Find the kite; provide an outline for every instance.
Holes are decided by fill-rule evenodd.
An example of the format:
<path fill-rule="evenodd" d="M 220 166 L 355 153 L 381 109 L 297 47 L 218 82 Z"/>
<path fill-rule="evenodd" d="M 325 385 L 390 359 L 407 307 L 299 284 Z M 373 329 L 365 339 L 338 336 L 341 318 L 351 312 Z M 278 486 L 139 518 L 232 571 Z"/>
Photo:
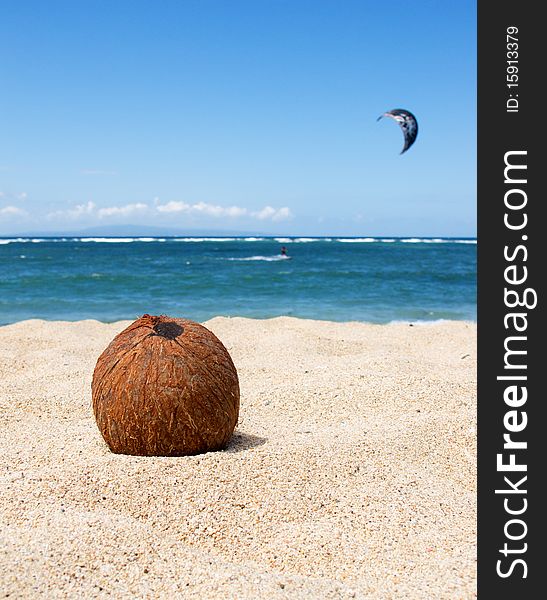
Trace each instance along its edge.
<path fill-rule="evenodd" d="M 413 114 L 406 110 L 402 109 L 394 109 L 382 114 L 377 120 L 379 120 L 383 117 L 389 117 L 397 121 L 403 131 L 404 139 L 404 145 L 400 154 L 402 154 L 410 148 L 416 139 L 418 131 L 418 124 L 416 119 Z"/>

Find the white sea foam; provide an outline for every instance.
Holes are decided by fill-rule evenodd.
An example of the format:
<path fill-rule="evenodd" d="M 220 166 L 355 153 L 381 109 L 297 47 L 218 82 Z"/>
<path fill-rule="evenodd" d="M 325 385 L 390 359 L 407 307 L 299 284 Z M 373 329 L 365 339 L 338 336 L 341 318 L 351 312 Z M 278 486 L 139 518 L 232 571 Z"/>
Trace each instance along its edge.
<path fill-rule="evenodd" d="M 268 256 L 264 256 L 256 255 L 258 256 L 244 257 L 231 257 L 226 260 L 233 261 L 264 261 L 269 262 L 280 261 L 289 259 L 289 257 L 281 255 Z"/>
<path fill-rule="evenodd" d="M 448 318 L 439 318 L 435 319 L 414 319 L 410 320 L 406 319 L 393 319 L 387 322 L 389 324 L 400 324 L 412 326 L 419 326 L 428 327 L 443 323 L 449 323 L 454 322 L 454 319 Z M 462 322 L 476 323 L 476 320 L 470 319 L 457 319 Z"/>
<path fill-rule="evenodd" d="M 0 239 L 0 244 L 2 245 L 6 245 L 12 243 L 30 243 L 28 242 L 37 243 L 47 241 L 49 241 L 42 238 L 23 238 L 20 237 L 16 238 L 10 238 Z"/>
<path fill-rule="evenodd" d="M 453 243 L 474 244 L 478 243 L 476 239 L 463 239 L 441 238 L 405 238 L 400 240 L 401 242 L 406 243 L 417 243 L 440 244 Z"/>
<path fill-rule="evenodd" d="M 286 237 L 276 237 L 275 240 L 280 243 L 305 243 L 323 241 L 332 241 L 332 238 L 323 238 L 301 237 L 290 238 Z"/>
<path fill-rule="evenodd" d="M 89 242 L 104 243 L 128 243 L 132 242 L 136 240 L 136 238 L 119 238 L 97 237 L 87 237 L 85 238 L 76 238 L 76 241 L 85 242 L 85 243 Z"/>
<path fill-rule="evenodd" d="M 236 241 L 237 238 L 231 237 L 214 237 L 216 238 L 210 237 L 185 237 L 181 238 L 174 238 L 173 241 L 178 242 L 219 242 L 232 241 Z"/>
<path fill-rule="evenodd" d="M 6 245 L 11 243 L 74 242 L 118 243 L 141 242 L 165 242 L 169 241 L 198 243 L 203 242 L 226 242 L 230 241 L 245 242 L 275 241 L 283 244 L 317 242 L 321 241 L 328 242 L 334 241 L 342 243 L 371 243 L 375 242 L 392 243 L 396 242 L 411 243 L 444 244 L 448 243 L 469 244 L 477 244 L 477 239 L 431 238 L 420 238 L 416 237 L 406 238 L 380 238 L 370 237 L 342 238 L 282 237 L 269 238 L 259 237 L 248 237 L 244 238 L 232 237 L 190 237 L 172 238 L 140 237 L 98 237 L 44 238 L 6 238 L 0 239 L 0 245 Z"/>

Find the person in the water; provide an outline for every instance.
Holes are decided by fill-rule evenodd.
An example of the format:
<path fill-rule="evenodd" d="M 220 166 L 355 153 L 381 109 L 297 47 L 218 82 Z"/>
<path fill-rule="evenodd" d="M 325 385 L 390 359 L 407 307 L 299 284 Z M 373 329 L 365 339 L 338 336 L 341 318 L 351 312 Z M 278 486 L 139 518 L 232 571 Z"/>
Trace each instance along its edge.
<path fill-rule="evenodd" d="M 282 246 L 281 251 L 281 256 L 287 256 L 287 250 L 285 246 Z"/>

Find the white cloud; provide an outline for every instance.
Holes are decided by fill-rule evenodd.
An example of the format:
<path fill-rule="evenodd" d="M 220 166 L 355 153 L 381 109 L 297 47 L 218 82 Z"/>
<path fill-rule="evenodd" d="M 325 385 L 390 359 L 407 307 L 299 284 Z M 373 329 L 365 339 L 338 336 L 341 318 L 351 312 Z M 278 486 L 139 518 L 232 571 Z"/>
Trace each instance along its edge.
<path fill-rule="evenodd" d="M 115 216 L 127 216 L 139 212 L 145 211 L 148 207 L 148 205 L 143 203 L 133 203 L 122 206 L 117 206 L 101 208 L 98 210 L 98 214 L 99 218 Z"/>
<path fill-rule="evenodd" d="M 14 206 L 5 206 L 7 207 L 0 208 L 0 215 L 9 216 L 23 216 L 29 214 L 24 210 Z"/>
<path fill-rule="evenodd" d="M 278 209 L 277 213 L 273 216 L 273 220 L 276 221 L 287 220 L 292 218 L 293 216 L 292 212 L 290 211 L 289 207 L 283 207 L 279 209 Z"/>
<path fill-rule="evenodd" d="M 225 209 L 225 213 L 227 216 L 234 217 L 245 216 L 243 215 L 247 214 L 247 209 L 241 207 L 233 206 Z"/>
<path fill-rule="evenodd" d="M 181 201 L 171 201 L 164 204 L 157 204 L 156 207 L 159 213 L 172 213 L 201 214 L 214 217 L 234 217 L 245 216 L 248 212 L 246 208 L 236 206 L 224 207 L 203 202 L 193 204 L 189 204 Z"/>
<path fill-rule="evenodd" d="M 224 207 L 219 205 L 215 205 L 202 202 L 191 204 L 181 201 L 171 201 L 164 204 L 158 204 L 155 198 L 157 211 L 161 213 L 170 213 L 201 214 L 217 218 L 224 217 L 240 217 L 249 216 L 261 220 L 269 220 L 277 221 L 286 219 L 292 216 L 289 207 L 284 207 L 279 209 L 275 209 L 270 206 L 265 207 L 259 211 L 250 211 L 246 208 L 237 206 Z"/>
<path fill-rule="evenodd" d="M 266 206 L 261 210 L 253 213 L 253 216 L 261 220 L 265 220 L 272 217 L 277 212 L 272 207 L 268 206 Z"/>
<path fill-rule="evenodd" d="M 154 198 L 153 206 L 143 203 L 131 203 L 121 206 L 99 207 L 92 201 L 72 207 L 66 210 L 59 210 L 49 214 L 47 218 L 79 219 L 83 217 L 94 217 L 100 219 L 115 217 L 125 217 L 136 214 L 142 214 L 151 209 L 157 214 L 173 214 L 198 215 L 215 218 L 233 218 L 244 217 L 266 221 L 281 221 L 293 217 L 289 207 L 275 208 L 267 206 L 257 211 L 251 211 L 246 208 L 238 206 L 223 206 L 202 202 L 192 204 L 181 201 L 170 201 L 161 205 L 158 198 Z"/>
<path fill-rule="evenodd" d="M 79 217 L 79 216 L 92 214 L 95 210 L 96 206 L 94 202 L 89 201 L 85 204 L 77 205 L 75 208 L 69 211 L 70 215 L 75 217 Z"/>
<path fill-rule="evenodd" d="M 98 208 L 94 202 L 88 201 L 87 203 L 77 205 L 72 208 L 65 210 L 59 210 L 48 214 L 48 218 L 58 218 L 79 219 L 83 217 L 91 217 L 95 216 L 101 218 L 116 216 L 127 216 L 139 212 L 145 211 L 149 205 L 142 203 L 134 203 L 121 206 L 117 206 Z"/>
<path fill-rule="evenodd" d="M 237 217 L 247 215 L 247 209 L 238 206 L 224 207 L 221 206 L 208 204 L 203 202 L 199 202 L 191 206 L 191 211 L 197 213 L 215 217 L 222 217 L 226 216 L 231 217 Z"/>
<path fill-rule="evenodd" d="M 267 206 L 259 211 L 251 213 L 252 216 L 260 220 L 265 220 L 280 221 L 288 219 L 292 217 L 292 213 L 288 207 L 283 207 L 275 210 L 272 206 Z"/>
<path fill-rule="evenodd" d="M 94 202 L 88 201 L 87 203 L 78 205 L 70 209 L 66 210 L 59 210 L 48 214 L 47 217 L 50 219 L 62 218 L 77 219 L 81 218 L 82 216 L 91 215 L 94 213 L 96 206 Z"/>
<path fill-rule="evenodd" d="M 171 201 L 163 205 L 159 204 L 155 204 L 158 211 L 164 213 L 189 212 L 190 208 L 190 205 L 183 202 Z M 157 201 L 157 198 L 154 200 Z"/>

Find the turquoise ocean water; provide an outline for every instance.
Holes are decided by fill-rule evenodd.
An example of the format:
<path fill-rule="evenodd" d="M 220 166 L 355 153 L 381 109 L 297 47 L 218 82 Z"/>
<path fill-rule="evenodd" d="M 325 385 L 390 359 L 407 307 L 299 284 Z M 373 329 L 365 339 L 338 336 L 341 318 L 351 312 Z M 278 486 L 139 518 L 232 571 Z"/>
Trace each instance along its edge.
<path fill-rule="evenodd" d="M 107 322 L 123 319 L 133 319 L 145 313 L 184 317 L 202 321 L 218 315 L 263 318 L 285 315 L 306 318 L 346 321 L 353 320 L 375 322 L 434 320 L 443 319 L 476 320 L 476 239 L 439 238 L 136 238 L 0 238 L 0 325 L 31 318 L 62 320 L 96 319 Z M 280 249 L 285 244 L 290 260 L 280 257 Z"/>

